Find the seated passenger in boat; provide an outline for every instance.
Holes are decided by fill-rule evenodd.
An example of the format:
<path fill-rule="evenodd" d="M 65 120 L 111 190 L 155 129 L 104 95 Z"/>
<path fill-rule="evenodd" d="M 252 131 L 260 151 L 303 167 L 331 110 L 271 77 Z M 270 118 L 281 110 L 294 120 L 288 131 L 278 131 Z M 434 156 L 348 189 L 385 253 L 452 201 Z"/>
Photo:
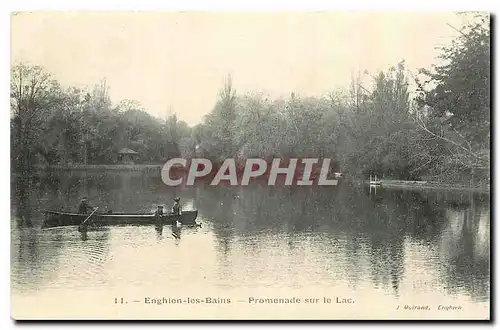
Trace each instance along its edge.
<path fill-rule="evenodd" d="M 163 206 L 162 205 L 158 205 L 157 210 L 155 212 L 155 216 L 163 216 L 164 214 L 163 210 Z"/>
<path fill-rule="evenodd" d="M 158 205 L 157 209 L 154 214 L 155 216 L 156 224 L 157 226 L 161 226 L 162 224 L 162 218 L 164 214 L 163 207 L 162 205 Z"/>
<path fill-rule="evenodd" d="M 92 212 L 94 208 L 90 205 L 87 199 L 87 197 L 83 197 L 79 205 L 78 209 L 78 213 L 80 214 L 84 214 Z"/>

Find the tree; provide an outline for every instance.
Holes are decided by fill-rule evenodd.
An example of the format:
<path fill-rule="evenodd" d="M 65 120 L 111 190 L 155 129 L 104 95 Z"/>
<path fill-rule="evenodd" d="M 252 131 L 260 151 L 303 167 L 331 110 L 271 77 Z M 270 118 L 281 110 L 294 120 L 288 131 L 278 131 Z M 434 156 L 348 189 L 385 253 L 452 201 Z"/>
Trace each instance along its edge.
<path fill-rule="evenodd" d="M 17 64 L 11 70 L 11 77 L 10 92 L 12 123 L 15 134 L 12 142 L 12 146 L 15 151 L 14 165 L 23 176 L 29 175 L 35 160 L 41 139 L 40 132 L 42 127 L 41 123 L 45 115 L 50 111 L 52 106 L 57 103 L 60 92 L 59 86 L 55 80 L 39 66 L 31 66 L 23 64 Z"/>
<path fill-rule="evenodd" d="M 430 136 L 446 142 L 450 162 L 456 166 L 467 168 L 473 171 L 479 168 L 489 168 L 490 128 L 490 41 L 489 18 L 483 15 L 474 15 L 471 21 L 459 29 L 454 29 L 460 34 L 449 47 L 443 47 L 439 58 L 445 63 L 428 70 L 424 69 L 420 70 L 425 80 L 417 79 L 418 89 L 419 94 L 417 100 L 421 110 L 416 113 L 415 119 L 420 129 Z"/>
<path fill-rule="evenodd" d="M 179 130 L 179 122 L 176 114 L 175 113 L 167 118 L 166 123 L 166 129 L 168 136 L 168 141 L 169 141 L 167 153 L 167 158 L 172 158 L 179 157 L 181 153 L 180 150 L 180 143 L 181 137 Z"/>
<path fill-rule="evenodd" d="M 355 97 L 350 107 L 351 111 L 346 120 L 348 140 L 344 142 L 349 146 L 341 149 L 347 152 L 345 164 L 350 170 L 358 173 L 369 174 L 386 175 L 402 179 L 409 177 L 411 168 L 409 147 L 411 131 L 413 127 L 409 122 L 409 103 L 408 80 L 404 62 L 400 62 L 396 68 L 392 67 L 386 72 L 380 72 L 374 77 L 374 86 L 371 92 L 361 86 L 356 88 L 357 91 L 364 91 L 362 97 L 351 93 L 351 99 Z"/>
<path fill-rule="evenodd" d="M 49 112 L 52 105 L 56 103 L 60 92 L 58 84 L 40 67 L 21 64 L 16 64 L 11 70 L 10 96 L 11 110 L 11 134 L 12 138 L 11 145 L 11 162 L 16 174 L 16 196 L 19 202 L 18 214 L 21 226 L 31 226 L 31 209 L 28 204 L 29 194 L 33 169 L 42 139 L 43 116 Z"/>
<path fill-rule="evenodd" d="M 223 159 L 227 157 L 234 157 L 235 151 L 233 137 L 234 139 L 234 124 L 236 117 L 236 105 L 237 101 L 236 97 L 236 93 L 232 85 L 232 77 L 229 75 L 226 80 L 224 86 L 220 92 L 220 97 L 212 114 L 208 117 L 209 125 L 213 127 L 212 134 L 216 142 L 217 154 Z"/>

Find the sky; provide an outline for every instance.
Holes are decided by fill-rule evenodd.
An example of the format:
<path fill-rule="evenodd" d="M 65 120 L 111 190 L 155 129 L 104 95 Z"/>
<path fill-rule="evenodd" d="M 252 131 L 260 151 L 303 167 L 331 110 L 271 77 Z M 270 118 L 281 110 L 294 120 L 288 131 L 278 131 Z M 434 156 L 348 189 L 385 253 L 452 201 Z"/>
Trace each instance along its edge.
<path fill-rule="evenodd" d="M 366 70 L 373 75 L 379 70 L 385 70 L 403 60 L 411 71 L 437 63 L 438 47 L 448 44 L 457 33 L 448 24 L 459 28 L 463 20 L 455 13 L 433 12 L 422 13 L 303 12 L 262 13 L 226 12 L 23 12 L 11 16 L 11 63 L 22 62 L 41 65 L 62 84 L 81 87 L 92 86 L 105 78 L 114 104 L 124 99 L 136 100 L 152 115 L 163 119 L 172 112 L 192 126 L 201 122 L 204 115 L 212 110 L 225 79 L 230 73 L 237 94 L 263 92 L 273 98 L 288 97 L 292 91 L 299 97 L 324 95 L 339 88 L 347 89 L 353 76 Z"/>

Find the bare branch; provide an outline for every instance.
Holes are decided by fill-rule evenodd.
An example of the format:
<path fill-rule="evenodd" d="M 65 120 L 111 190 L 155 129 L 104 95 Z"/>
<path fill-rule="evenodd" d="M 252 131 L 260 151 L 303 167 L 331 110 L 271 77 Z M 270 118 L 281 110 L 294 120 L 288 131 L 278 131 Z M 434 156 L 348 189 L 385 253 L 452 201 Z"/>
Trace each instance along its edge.
<path fill-rule="evenodd" d="M 423 130 L 429 134 L 435 137 L 443 140 L 452 144 L 465 151 L 474 157 L 482 160 L 482 158 L 475 153 L 470 150 L 466 148 L 462 145 L 452 140 L 447 138 L 443 135 L 439 135 L 429 130 L 421 118 L 418 118 L 418 120 L 417 125 Z"/>
<path fill-rule="evenodd" d="M 449 23 L 445 23 L 454 30 L 462 35 L 462 36 L 467 37 L 467 35 L 466 35 L 461 31 L 450 24 Z"/>

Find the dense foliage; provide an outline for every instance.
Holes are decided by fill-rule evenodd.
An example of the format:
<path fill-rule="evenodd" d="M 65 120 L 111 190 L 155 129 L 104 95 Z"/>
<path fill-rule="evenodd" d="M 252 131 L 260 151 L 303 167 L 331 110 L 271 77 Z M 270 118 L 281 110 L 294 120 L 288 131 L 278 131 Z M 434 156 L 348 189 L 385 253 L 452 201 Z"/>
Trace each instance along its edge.
<path fill-rule="evenodd" d="M 490 113 L 491 109 L 490 92 L 490 37 L 489 20 L 481 15 L 476 15 L 472 22 L 466 25 L 459 31 L 460 35 L 449 47 L 444 47 L 440 57 L 444 64 L 429 70 L 421 69 L 426 81 L 418 81 L 419 94 L 416 100 L 420 109 L 425 111 L 425 115 L 420 111 L 416 119 L 419 128 L 430 138 L 435 138 L 440 155 L 435 154 L 429 157 L 435 164 L 432 171 L 445 170 L 458 172 L 469 171 L 473 174 L 478 173 L 480 177 L 485 177 L 490 168 Z"/>
<path fill-rule="evenodd" d="M 179 144 L 183 137 L 190 136 L 190 129 L 187 124 L 177 120 L 175 113 L 164 120 L 154 118 L 142 109 L 137 102 L 125 100 L 113 107 L 104 82 L 96 86 L 90 92 L 74 88 L 63 89 L 57 82 L 50 80 L 50 76 L 38 67 L 29 67 L 22 64 L 13 67 L 11 84 L 13 117 L 11 123 L 13 165 L 17 168 L 35 164 L 69 164 L 73 163 L 92 164 L 108 164 L 116 162 L 118 149 L 129 148 L 139 152 L 140 161 L 147 163 L 160 163 L 171 157 L 180 156 Z"/>
<path fill-rule="evenodd" d="M 21 64 L 12 67 L 11 94 L 11 109 L 12 165 L 18 172 L 26 172 L 35 164 L 116 164 L 118 150 L 125 147 L 138 151 L 141 163 L 160 164 L 175 156 L 202 156 L 220 160 L 226 157 L 326 157 L 335 159 L 337 170 L 353 176 L 373 174 L 400 179 L 415 179 L 470 180 L 473 175 L 483 180 L 489 180 L 490 98 L 490 38 L 488 22 L 481 19 L 464 27 L 453 44 L 442 50 L 443 65 L 420 71 L 426 78 L 417 80 L 419 88 L 416 97 L 410 97 L 408 74 L 404 62 L 372 77 L 372 86 L 363 86 L 360 79 L 353 80 L 349 91 L 331 93 L 328 97 L 302 98 L 292 93 L 289 99 L 272 100 L 264 95 L 240 95 L 234 90 L 231 77 L 227 80 L 213 109 L 198 126 L 190 127 L 173 115 L 165 119 L 153 118 L 137 103 L 126 99 L 114 107 L 108 95 L 108 87 L 102 82 L 89 91 L 73 88 L 64 88 L 40 67 Z"/>

